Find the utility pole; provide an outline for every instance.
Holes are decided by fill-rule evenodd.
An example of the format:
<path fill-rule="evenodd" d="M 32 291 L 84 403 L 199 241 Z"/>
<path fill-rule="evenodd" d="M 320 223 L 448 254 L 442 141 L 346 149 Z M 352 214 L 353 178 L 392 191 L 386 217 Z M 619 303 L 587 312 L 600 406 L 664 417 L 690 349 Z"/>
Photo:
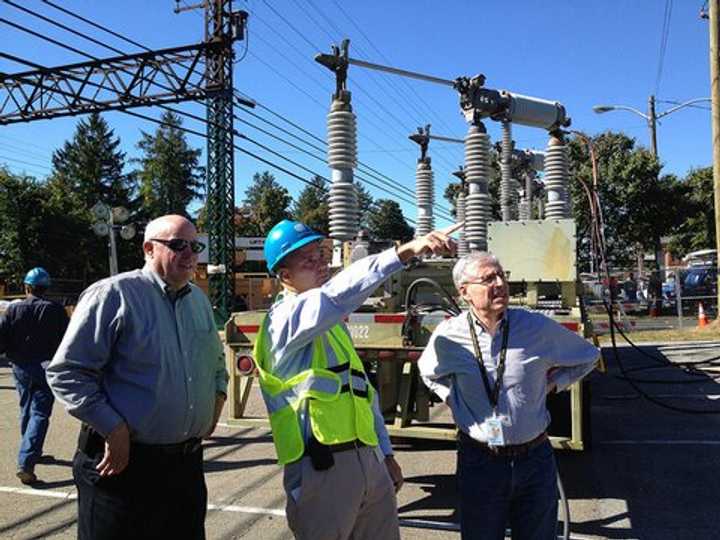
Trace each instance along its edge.
<path fill-rule="evenodd" d="M 712 118 L 713 167 L 714 203 L 716 246 L 716 272 L 720 274 L 720 60 L 718 56 L 720 52 L 720 0 L 709 0 L 709 24 L 710 58 L 711 92 Z M 720 310 L 720 286 L 718 292 L 718 307 Z"/>
<path fill-rule="evenodd" d="M 657 122 L 655 106 L 655 96 L 650 94 L 648 101 L 648 122 L 650 137 L 651 144 L 651 148 L 653 156 L 657 158 L 658 154 L 657 144 L 656 125 Z"/>

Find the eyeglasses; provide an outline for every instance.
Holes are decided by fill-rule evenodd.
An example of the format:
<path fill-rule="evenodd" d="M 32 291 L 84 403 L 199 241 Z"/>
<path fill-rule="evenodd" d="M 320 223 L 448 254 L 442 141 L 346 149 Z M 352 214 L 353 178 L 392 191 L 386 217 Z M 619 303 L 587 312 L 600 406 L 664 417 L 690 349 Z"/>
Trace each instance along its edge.
<path fill-rule="evenodd" d="M 192 252 L 197 254 L 203 251 L 206 246 L 201 242 L 195 240 L 191 241 L 177 238 L 169 240 L 152 238 L 150 241 L 157 242 L 162 244 L 170 249 L 174 252 L 181 252 L 188 247 L 190 248 Z"/>
<path fill-rule="evenodd" d="M 494 272 L 476 280 L 466 281 L 465 280 L 464 284 L 477 284 L 485 286 L 490 286 L 496 283 L 498 278 L 505 283 L 509 279 L 510 273 L 509 271 L 505 272 L 501 271 L 499 272 Z"/>

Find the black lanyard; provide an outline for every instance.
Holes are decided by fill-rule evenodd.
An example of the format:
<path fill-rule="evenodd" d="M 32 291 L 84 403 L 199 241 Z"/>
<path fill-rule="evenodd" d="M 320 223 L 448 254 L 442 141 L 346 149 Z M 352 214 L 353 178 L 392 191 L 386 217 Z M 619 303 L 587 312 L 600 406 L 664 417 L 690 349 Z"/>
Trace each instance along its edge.
<path fill-rule="evenodd" d="M 496 373 L 495 387 L 491 389 L 487 370 L 485 366 L 475 329 L 475 322 L 470 311 L 468 311 L 468 319 L 474 350 L 488 398 L 494 411 L 497 408 L 500 388 L 502 387 L 502 380 L 504 375 L 509 334 L 509 318 L 505 316 L 505 324 L 500 355 Z"/>

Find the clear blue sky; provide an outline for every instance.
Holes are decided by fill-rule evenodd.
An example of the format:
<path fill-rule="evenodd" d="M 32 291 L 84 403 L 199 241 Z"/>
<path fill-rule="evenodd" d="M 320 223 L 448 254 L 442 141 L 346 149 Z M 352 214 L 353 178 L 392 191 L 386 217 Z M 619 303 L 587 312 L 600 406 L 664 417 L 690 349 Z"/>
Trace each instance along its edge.
<path fill-rule="evenodd" d="M 573 121 L 572 127 L 593 134 L 609 129 L 623 131 L 648 146 L 647 124 L 640 116 L 620 111 L 597 115 L 591 111 L 594 104 L 622 104 L 646 111 L 648 95 L 657 94 L 659 113 L 673 106 L 671 102 L 709 96 L 708 22 L 698 18 L 702 0 L 674 0 L 671 11 L 661 72 L 659 67 L 667 0 L 526 1 L 388 0 L 235 0 L 235 8 L 250 11 L 248 52 L 235 67 L 235 88 L 324 139 L 325 119 L 335 82 L 329 72 L 312 61 L 316 51 L 329 52 L 330 44 L 348 36 L 351 40 L 351 56 L 451 79 L 461 75 L 485 74 L 488 86 L 563 102 Z M 430 123 L 434 134 L 463 138 L 468 128 L 458 111 L 456 94 L 449 88 L 382 75 L 351 66 L 349 83 L 359 127 L 359 159 L 413 191 L 418 148 L 406 138 L 418 126 Z M 193 43 L 203 38 L 203 23 L 199 12 L 173 14 L 174 0 L 125 0 L 121 3 L 96 0 L 54 0 L 59 4 L 154 49 Z M 24 171 L 41 179 L 50 172 L 51 153 L 72 135 L 77 117 L 0 127 L 0 161 L 16 172 Z M 705 108 L 685 108 L 665 117 L 658 127 L 659 152 L 665 171 L 682 176 L 691 168 L 711 164 L 710 112 Z M 0 24 L 0 50 L 49 66 L 81 61 L 83 57 Z M 114 54 L 0 2 L 0 15 L 100 57 Z M 436 200 L 447 208 L 441 194 L 463 157 L 462 145 L 432 142 L 430 148 L 436 180 Z M 156 126 L 118 112 L 105 114 L 130 157 L 136 157 L 140 130 L 152 131 Z M 56 11 L 39 0 L 15 1 L 122 49 L 135 52 L 135 48 Z M 328 177 L 328 166 L 238 122 L 236 129 Z M 236 199 L 239 205 L 252 174 L 268 167 L 236 153 Z M 513 135 L 519 147 L 543 149 L 548 138 L 544 131 L 516 126 Z M 277 177 L 295 196 L 304 185 L 276 171 Z M 306 177 L 311 175 L 260 150 L 258 153 Z M 14 73 L 25 68 L 0 59 L 0 71 Z M 177 107 L 203 116 L 200 105 L 184 104 Z M 492 140 L 499 140 L 499 125 L 487 121 Z M 375 198 L 394 198 L 381 190 L 369 188 Z M 202 131 L 203 125 L 188 119 L 185 126 Z M 407 217 L 415 218 L 414 208 L 402 202 Z M 204 149 L 204 139 L 190 136 L 192 143 Z M 241 57 L 246 43 L 238 43 L 235 48 Z M 256 151 L 252 144 L 238 140 L 243 147 Z M 149 108 L 142 113 L 159 116 L 158 112 Z M 264 110 L 260 114 L 278 123 Z M 239 117 L 257 121 L 238 111 Z"/>

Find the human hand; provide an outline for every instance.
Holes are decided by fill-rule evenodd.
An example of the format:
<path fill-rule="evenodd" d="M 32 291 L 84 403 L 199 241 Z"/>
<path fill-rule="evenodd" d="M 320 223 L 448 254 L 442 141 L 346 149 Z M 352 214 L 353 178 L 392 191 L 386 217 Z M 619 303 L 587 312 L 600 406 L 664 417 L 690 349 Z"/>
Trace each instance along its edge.
<path fill-rule="evenodd" d="M 128 427 L 126 423 L 122 422 L 108 435 L 105 441 L 105 449 L 103 458 L 96 468 L 99 472 L 100 476 L 110 476 L 120 474 L 127 466 L 129 461 L 130 439 L 130 435 Z"/>
<path fill-rule="evenodd" d="M 450 235 L 461 228 L 465 222 L 460 222 L 444 229 L 433 231 L 421 237 L 415 239 L 400 246 L 397 251 L 398 256 L 403 263 L 407 263 L 412 257 L 417 257 L 431 253 L 436 255 L 447 254 L 451 256 L 455 255 L 457 245 L 454 239 L 450 238 Z"/>
<path fill-rule="evenodd" d="M 399 465 L 393 456 L 386 456 L 384 462 L 394 486 L 396 494 L 400 489 L 404 482 L 402 471 Z"/>
<path fill-rule="evenodd" d="M 226 395 L 219 393 L 216 396 L 213 420 L 212 424 L 208 432 L 204 435 L 203 439 L 209 439 L 214 432 L 220 417 L 226 401 Z"/>

